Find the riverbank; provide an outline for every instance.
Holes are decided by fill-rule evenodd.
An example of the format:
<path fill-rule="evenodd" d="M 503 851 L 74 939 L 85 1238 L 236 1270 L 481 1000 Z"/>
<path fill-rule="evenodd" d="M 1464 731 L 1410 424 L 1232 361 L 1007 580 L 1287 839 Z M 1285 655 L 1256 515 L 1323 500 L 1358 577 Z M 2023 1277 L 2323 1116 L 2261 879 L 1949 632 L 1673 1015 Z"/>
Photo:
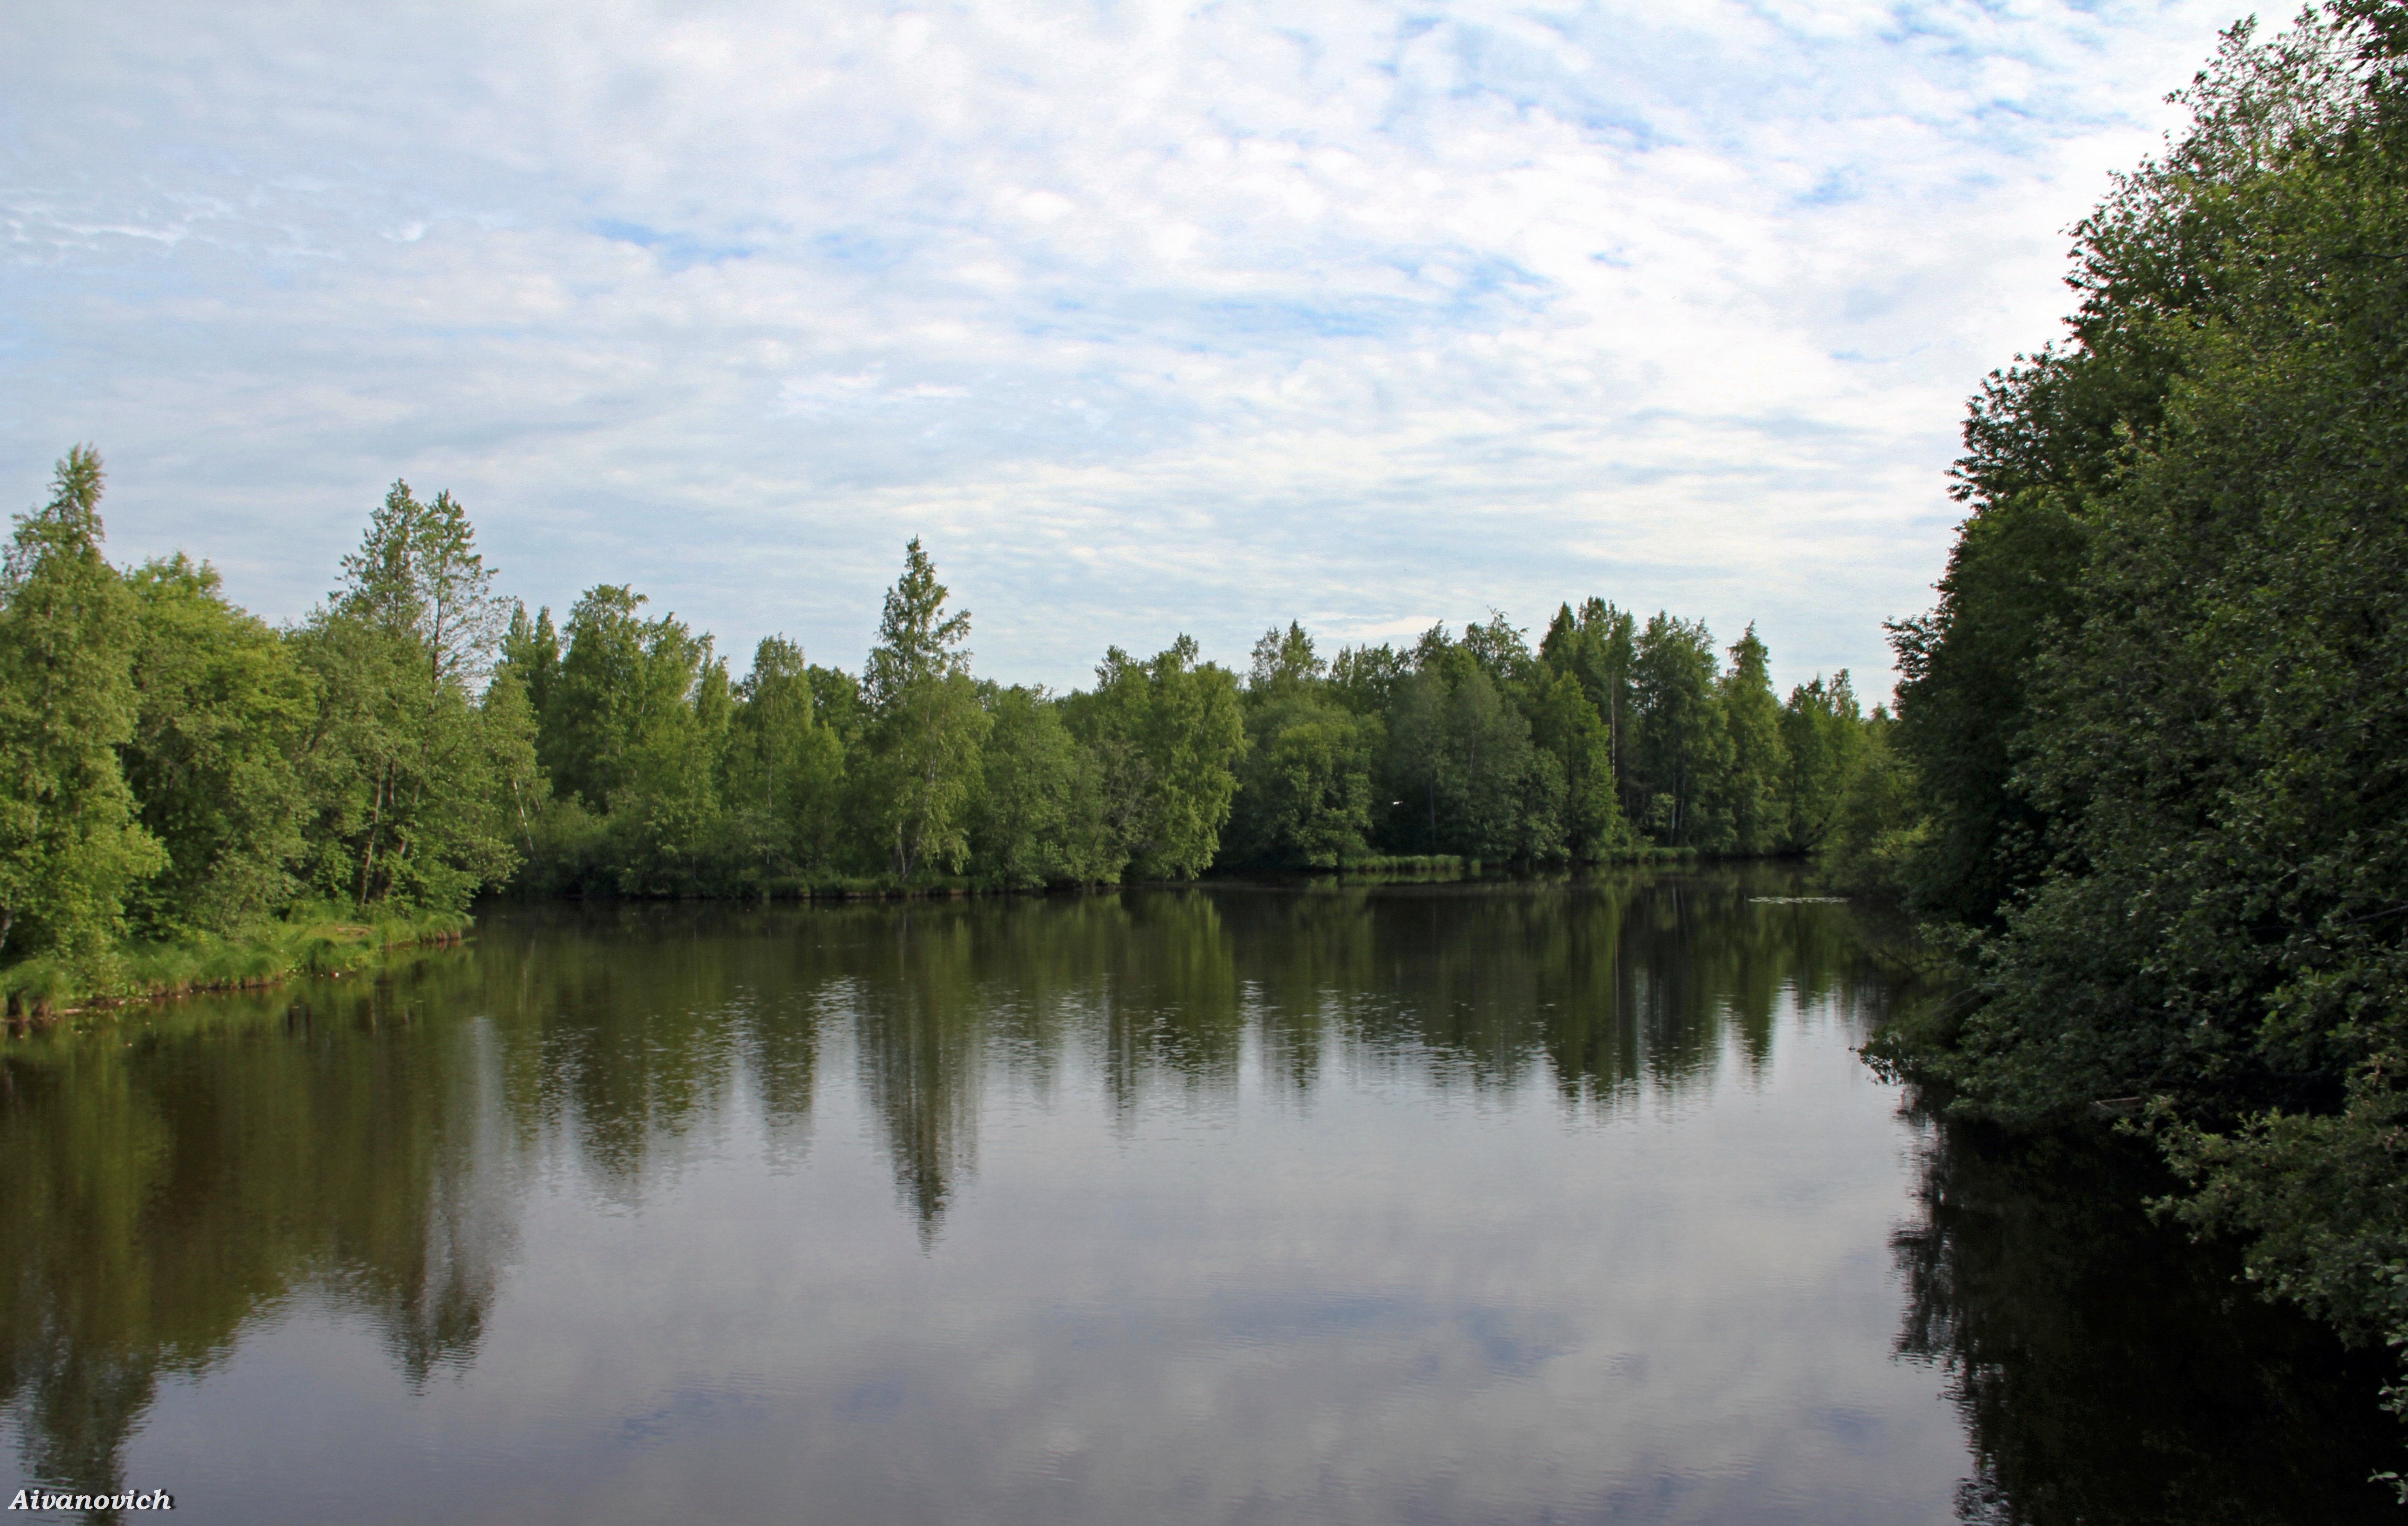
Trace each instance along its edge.
<path fill-rule="evenodd" d="M 476 920 L 470 912 L 359 914 L 350 908 L 321 905 L 227 938 L 205 934 L 166 942 L 128 942 L 114 950 L 98 969 L 45 954 L 0 970 L 0 1015 L 12 1032 L 109 1008 L 187 995 L 266 989 L 298 977 L 357 972 L 397 949 L 459 943 Z M 923 877 L 905 883 L 887 877 L 829 877 L 765 882 L 721 893 L 615 891 L 524 887 L 503 897 L 523 904 L 562 900 L 696 901 L 733 904 L 895 902 L 1140 889 L 1254 877 L 1264 871 L 1216 871 L 1199 880 L 1077 885 L 1012 884 L 986 877 Z M 1586 863 L 1539 865 L 1440 855 L 1367 856 L 1334 864 L 1267 872 L 1363 886 L 1518 877 L 1549 877 L 1608 871 L 1742 861 L 1706 859 L 1692 849 L 1648 846 Z"/>
<path fill-rule="evenodd" d="M 351 973 L 372 967 L 395 949 L 459 943 L 474 922 L 466 912 L 355 914 L 347 908 L 318 906 L 226 938 L 204 934 L 166 942 L 129 942 L 113 950 L 96 967 L 42 954 L 0 970 L 0 1009 L 12 1032 L 127 1005 L 206 992 L 263 989 L 300 977 Z"/>
<path fill-rule="evenodd" d="M 1194 879 L 1069 881 L 1017 880 L 996 875 L 916 875 L 905 881 L 887 875 L 790 875 L 670 884 L 605 884 L 536 872 L 500 894 L 504 899 L 523 903 L 576 899 L 781 903 L 926 900 L 1163 887 L 1272 876 L 1334 878 L 1367 884 L 1432 880 L 1535 877 L 1688 864 L 1787 861 L 1786 855 L 1707 855 L 1694 849 L 1642 845 L 1596 860 L 1492 861 L 1449 854 L 1354 856 L 1304 863 L 1239 863 L 1214 867 Z"/>

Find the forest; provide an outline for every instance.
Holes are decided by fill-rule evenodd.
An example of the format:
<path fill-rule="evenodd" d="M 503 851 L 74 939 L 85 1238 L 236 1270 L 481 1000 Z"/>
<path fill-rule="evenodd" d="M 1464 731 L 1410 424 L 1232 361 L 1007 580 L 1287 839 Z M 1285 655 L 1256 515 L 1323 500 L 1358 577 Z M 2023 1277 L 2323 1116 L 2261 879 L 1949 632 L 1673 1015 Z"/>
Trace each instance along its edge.
<path fill-rule="evenodd" d="M 2073 311 L 2062 339 L 1992 375 L 1971 405 L 1956 488 L 1968 511 L 1931 612 L 1891 627 L 1902 674 L 1890 752 L 1904 778 L 1889 863 L 1910 905 L 1966 955 L 1971 979 L 1961 996 L 1883 1041 L 1888 1061 L 1941 1088 L 1951 1111 L 2024 1131 L 2107 1117 L 2153 1139 L 2183 1184 L 2158 1205 L 2198 1232 L 2239 1236 L 2260 1288 L 2300 1302 L 2357 1340 L 2408 1341 L 2408 7 L 2345 0 L 2267 40 L 2242 24 L 2184 94 L 2190 122 L 2074 229 Z"/>
<path fill-rule="evenodd" d="M 1668 853 L 1809 853 L 1840 836 L 1868 781 L 1889 778 L 1886 714 L 1862 711 L 1844 671 L 1777 697 L 1754 628 L 1725 651 L 1702 623 L 1589 600 L 1559 607 L 1535 647 L 1506 617 L 1325 656 L 1300 624 L 1266 632 L 1242 675 L 1206 660 L 1188 637 L 1148 658 L 1108 649 L 1090 689 L 1059 694 L 972 673 L 968 612 L 953 608 L 928 553 L 913 539 L 859 672 L 811 663 L 792 641 L 765 638 L 739 678 L 711 639 L 624 584 L 593 587 L 560 619 L 501 595 L 461 503 L 393 484 L 326 599 L 301 620 L 276 627 L 232 604 L 211 566 L 180 554 L 121 569 L 105 555 L 100 456 L 79 446 L 59 463 L 49 503 L 19 518 L 0 592 L 0 980 L 21 1016 L 78 994 L 227 983 L 322 959 L 339 930 L 405 939 L 455 929 L 479 894 L 752 897 L 1050 888 L 1187 879 L 1215 869 L 1366 871 L 1581 863 Z"/>

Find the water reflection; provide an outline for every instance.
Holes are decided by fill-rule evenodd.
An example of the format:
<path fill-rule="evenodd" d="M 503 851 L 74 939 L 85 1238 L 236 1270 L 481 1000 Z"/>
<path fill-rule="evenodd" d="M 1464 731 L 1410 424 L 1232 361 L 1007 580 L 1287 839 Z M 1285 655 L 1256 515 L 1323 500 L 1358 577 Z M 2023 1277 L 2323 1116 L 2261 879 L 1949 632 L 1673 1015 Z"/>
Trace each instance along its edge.
<path fill-rule="evenodd" d="M 2014 1140 L 1974 1127 L 1928 1125 L 1930 1131 L 1918 1191 L 1920 1213 L 1894 1240 L 1910 1295 L 1900 1351 L 1945 1370 L 1973 1443 L 1978 1471 L 1959 1490 L 1959 1519 L 1990 1526 L 2064 1526 L 2104 1521 L 2189 1526 L 2253 1526 L 2271 1521 L 2398 1520 L 2402 1513 L 2371 1474 L 2400 1465 L 2400 1431 L 2372 1402 L 2388 1365 L 2372 1351 L 2344 1358 L 2320 1330 L 2251 1295 L 2228 1248 L 2201 1248 L 2139 1211 L 2141 1203 L 2172 1186 L 2141 1148 L 2114 1138 Z"/>
<path fill-rule="evenodd" d="M 6 1162 L 5 1277 L 0 1277 L 0 1393 L 30 1477 L 103 1493 L 124 1487 L 122 1447 L 165 1376 L 205 1371 L 233 1345 L 245 1323 L 310 1287 L 372 1323 L 407 1382 L 473 1356 L 512 1235 L 508 1211 L 483 1201 L 475 1165 L 489 1111 L 475 1105 L 484 1077 L 477 1028 L 429 1035 L 416 1010 L 466 990 L 474 978 L 467 956 L 429 958 L 404 983 L 328 987 L 277 1012 L 265 1002 L 217 1003 L 138 1034 L 17 1046 L 0 1062 L 0 1162 Z"/>
<path fill-rule="evenodd" d="M 129 1452 L 170 1394 L 212 1447 L 270 1421 L 210 1404 L 272 1331 L 369 1329 L 421 1423 L 484 1427 L 480 1384 L 518 1396 L 477 1477 L 564 1499 L 555 1519 L 640 1519 L 639 1492 L 579 1497 L 552 1456 L 580 1425 L 607 1466 L 700 1448 L 741 1517 L 801 1475 L 860 1515 L 896 1518 L 1925 1519 L 1960 1476 L 1965 1519 L 2021 1522 L 2329 1519 L 2375 1497 L 2357 1486 L 2384 1437 L 2366 1373 L 2229 1286 L 2229 1269 L 2135 1220 L 2132 1183 L 2091 1162 L 2008 1155 L 1889 1117 L 1890 1100 L 1845 1053 L 1894 992 L 1842 906 L 1766 902 L 1794 877 L 1770 870 L 1498 886 L 1287 886 L 959 903 L 739 910 L 624 906 L 498 910 L 475 943 L 369 980 L 167 1008 L 93 1034 L 25 1040 L 0 1050 L 0 1410 L 25 1481 L 101 1492 L 167 1482 L 127 1476 Z M 371 1429 L 314 1487 L 377 1466 L 469 1468 L 470 1447 L 412 1454 Z M 624 1349 L 624 1376 L 542 1377 L 529 1351 Z M 1894 1251 L 1911 1307 L 1897 1362 L 1883 1233 L 1904 1213 Z M 848 1197 L 862 1140 L 882 1162 L 883 1206 Z M 1943 1403 L 1945 1373 L 1973 1451 L 1928 1429 Z M 876 1248 L 899 1212 L 912 1249 L 897 1263 Z M 681 1241 L 753 1235 L 698 1262 Z M 1925 1151 L 1903 1180 L 1895 1145 L 1919 1136 Z M 701 1321 L 656 1350 L 649 1329 Z"/>

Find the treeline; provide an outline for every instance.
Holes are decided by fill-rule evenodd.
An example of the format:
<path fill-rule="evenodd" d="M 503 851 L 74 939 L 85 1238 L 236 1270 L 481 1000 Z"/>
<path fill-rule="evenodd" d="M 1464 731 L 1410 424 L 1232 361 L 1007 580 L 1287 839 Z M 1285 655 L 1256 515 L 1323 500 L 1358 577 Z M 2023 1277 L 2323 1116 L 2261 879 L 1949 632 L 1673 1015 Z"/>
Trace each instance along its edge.
<path fill-rule="evenodd" d="M 1913 904 L 1960 929 L 1977 955 L 1975 1002 L 1898 1045 L 1908 1064 L 1951 1087 L 1956 1109 L 2021 1124 L 2137 1112 L 2196 1189 L 2181 1210 L 2196 1225 L 2247 1236 L 2256 1276 L 2360 1336 L 2408 1334 L 2408 7 L 2348 0 L 2267 43 L 2238 26 L 2186 95 L 2191 125 L 2079 226 L 2069 337 L 1991 377 L 1971 405 L 1958 489 L 1970 510 L 1931 613 L 1893 628 L 1902 671 L 1887 858 Z"/>
<path fill-rule="evenodd" d="M 180 554 L 120 571 L 102 554 L 100 458 L 79 447 L 61 462 L 48 505 L 20 518 L 0 577 L 0 981 L 12 1015 L 75 994 L 111 988 L 242 983 L 322 962 L 323 944 L 397 928 L 404 938 L 456 931 L 468 898 L 515 871 L 513 803 L 542 799 L 529 709 L 506 678 L 487 682 L 496 603 L 465 515 L 448 495 L 423 505 L 398 489 L 374 516 L 358 552 L 343 560 L 341 588 L 301 622 L 278 630 L 229 603 L 213 570 Z"/>
<path fill-rule="evenodd" d="M 1265 634 L 1244 676 L 1202 660 L 1188 637 L 1146 659 L 1108 649 L 1092 689 L 1063 694 L 975 678 L 963 647 L 969 628 L 915 540 L 860 676 L 812 663 L 781 637 L 762 640 L 741 679 L 673 614 L 645 619 L 642 596 L 621 585 L 591 590 L 555 628 L 549 610 L 514 612 L 494 674 L 529 702 L 548 800 L 526 819 L 526 883 L 544 890 L 715 894 L 784 893 L 856 879 L 900 885 L 940 875 L 1001 888 L 1180 878 L 1217 867 L 1330 868 L 1405 857 L 1515 864 L 1600 861 L 1663 846 L 1719 854 L 1806 851 L 1829 836 L 1880 721 L 1862 715 L 1844 674 L 1774 697 L 1764 646 L 1751 632 L 1723 658 L 1703 625 L 1659 615 L 1644 624 L 1600 600 L 1560 610 L 1536 648 L 1500 615 L 1455 635 L 1435 627 L 1412 646 L 1347 647 L 1326 660 L 1299 624 Z"/>
<path fill-rule="evenodd" d="M 1064 694 L 975 677 L 966 645 L 970 627 L 914 540 L 859 674 L 812 663 L 787 639 L 764 639 L 739 679 L 710 640 L 624 585 L 593 588 L 559 620 L 498 595 L 460 503 L 394 485 L 327 600 L 298 623 L 276 629 L 231 604 L 212 569 L 180 555 L 120 571 L 103 555 L 100 459 L 81 447 L 61 463 L 49 505 L 21 518 L 0 586 L 0 967 L 39 966 L 52 981 L 104 985 L 119 950 L 237 941 L 267 925 L 380 914 L 453 916 L 481 891 L 752 896 L 922 886 L 1018 888 L 1188 878 L 1213 867 L 1356 868 L 1396 860 L 1528 864 L 1593 862 L 1670 849 L 1716 854 L 1802 853 L 1832 839 L 1885 755 L 1885 715 L 1863 715 L 1844 672 L 1776 697 L 1753 629 L 1724 653 L 1702 624 L 1660 614 L 1645 621 L 1596 599 L 1559 610 L 1535 648 L 1505 619 L 1324 657 L 1299 625 L 1266 634 L 1243 676 L 1203 660 L 1188 637 L 1148 658 L 1108 649 L 1091 689 Z"/>

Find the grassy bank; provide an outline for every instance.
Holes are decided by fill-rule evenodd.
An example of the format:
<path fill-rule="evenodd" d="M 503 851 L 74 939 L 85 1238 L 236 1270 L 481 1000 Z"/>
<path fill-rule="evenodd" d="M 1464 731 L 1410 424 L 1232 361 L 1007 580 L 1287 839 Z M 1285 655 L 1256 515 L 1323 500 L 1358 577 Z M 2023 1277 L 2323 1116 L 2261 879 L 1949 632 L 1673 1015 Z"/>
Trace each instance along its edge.
<path fill-rule="evenodd" d="M 207 991 L 261 989 L 298 976 L 336 974 L 369 968 L 391 949 L 459 941 L 473 920 L 466 913 L 358 914 L 348 908 L 322 906 L 298 909 L 284 920 L 263 923 L 234 936 L 197 934 L 171 941 L 127 942 L 97 962 L 74 962 L 49 955 L 36 956 L 0 970 L 0 1005 L 12 1028 L 115 1005 Z"/>

